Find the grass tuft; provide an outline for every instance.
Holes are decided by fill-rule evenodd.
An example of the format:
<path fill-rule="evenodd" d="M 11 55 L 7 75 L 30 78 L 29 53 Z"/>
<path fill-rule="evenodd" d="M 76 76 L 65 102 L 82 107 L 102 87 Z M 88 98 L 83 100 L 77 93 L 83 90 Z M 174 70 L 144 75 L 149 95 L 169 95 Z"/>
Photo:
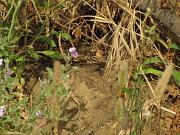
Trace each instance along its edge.
<path fill-rule="evenodd" d="M 167 86 L 172 74 L 173 69 L 173 65 L 171 64 L 170 64 L 163 73 L 161 77 L 158 81 L 156 86 L 154 90 L 155 100 L 160 100 L 158 101 L 162 100 L 162 99 L 164 95 L 164 91 L 166 90 Z"/>

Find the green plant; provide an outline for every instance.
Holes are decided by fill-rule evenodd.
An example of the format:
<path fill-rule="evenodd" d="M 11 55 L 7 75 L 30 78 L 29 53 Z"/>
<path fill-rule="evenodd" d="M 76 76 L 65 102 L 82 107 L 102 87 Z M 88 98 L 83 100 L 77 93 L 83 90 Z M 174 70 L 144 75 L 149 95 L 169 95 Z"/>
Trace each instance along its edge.
<path fill-rule="evenodd" d="M 0 84 L 0 134 L 19 134 L 32 133 L 37 125 L 37 120 L 42 113 L 46 119 L 54 121 L 53 125 L 57 131 L 58 120 L 62 119 L 66 120 L 59 111 L 63 110 L 62 102 L 64 105 L 65 99 L 68 94 L 63 85 L 64 78 L 61 77 L 64 76 L 63 69 L 58 69 L 63 71 L 58 77 L 63 80 L 57 87 L 55 77 L 53 74 L 61 71 L 52 71 L 49 67 L 48 70 L 49 76 L 45 84 L 43 84 L 39 92 L 40 93 L 36 93 L 36 101 L 34 101 L 33 106 L 29 105 L 31 101 L 30 96 L 26 95 L 27 93 L 24 94 L 25 90 L 25 86 L 27 82 L 26 77 L 24 77 L 26 67 L 31 61 L 28 61 L 34 59 L 33 63 L 37 62 L 41 59 L 51 58 L 51 60 L 56 60 L 62 58 L 61 54 L 58 50 L 59 45 L 56 39 L 60 36 L 60 40 L 67 41 L 71 39 L 70 35 L 62 30 L 53 31 L 53 28 L 50 28 L 49 20 L 49 16 L 54 16 L 53 11 L 61 9 L 66 6 L 63 1 L 56 5 L 51 2 L 53 1 L 43 1 L 43 2 L 31 0 L 29 1 L 23 1 L 19 0 L 15 1 L 9 0 L 0 5 L 1 6 L 5 6 L 4 11 L 2 9 L 0 16 Z M 54 102 L 50 104 L 49 98 L 52 98 L 53 96 L 56 97 Z M 38 44 L 42 44 L 45 46 L 35 46 Z M 28 17 L 29 14 L 33 15 L 35 17 Z M 32 5 L 32 10 L 27 8 Z M 58 110 L 58 112 L 54 112 L 54 110 Z M 38 20 L 35 20 L 37 16 Z M 43 106 L 47 104 L 47 107 Z M 45 10 L 48 12 L 43 12 Z"/>
<path fill-rule="evenodd" d="M 54 64 L 54 71 L 51 70 L 53 69 L 47 68 L 48 76 L 48 80 L 43 80 L 45 81 L 41 82 L 39 92 L 35 92 L 36 94 L 34 95 L 35 97 L 33 106 L 36 107 L 38 106 L 38 111 L 43 112 L 45 118 L 49 120 L 51 122 L 49 123 L 48 123 L 43 127 L 37 131 L 37 127 L 39 127 L 40 126 L 36 123 L 33 127 L 33 129 L 32 133 L 35 134 L 40 134 L 40 132 L 44 134 L 48 134 L 51 132 L 52 132 L 56 135 L 58 134 L 58 124 L 60 120 L 67 121 L 68 119 L 62 114 L 64 111 L 65 104 L 66 104 L 69 93 L 69 91 L 65 89 L 64 84 L 64 79 L 63 69 L 59 62 L 57 60 Z M 53 132 L 52 130 L 53 128 Z"/>
<path fill-rule="evenodd" d="M 143 104 L 144 104 L 146 98 L 144 89 L 141 87 L 145 84 L 144 83 L 143 77 L 138 75 L 135 79 L 134 77 L 134 82 L 133 86 L 129 87 L 128 88 L 127 82 L 128 84 L 128 63 L 123 61 L 122 61 L 120 69 L 118 75 L 118 80 L 119 92 L 123 94 L 121 95 L 125 95 L 120 97 L 119 98 L 116 111 L 116 115 L 119 122 L 121 126 L 121 132 L 123 132 L 125 134 L 131 134 L 136 135 L 140 134 L 141 130 L 142 130 L 143 122 L 141 115 L 139 115 L 141 112 L 143 108 Z"/>
<path fill-rule="evenodd" d="M 29 105 L 29 97 L 25 96 L 23 93 L 23 87 L 25 84 L 25 80 L 22 78 L 19 80 L 16 75 L 15 77 L 5 75 L 6 73 L 2 69 L 0 70 L 1 76 L 6 76 L 3 78 L 1 78 L 0 87 L 0 96 L 1 100 L 0 105 L 1 106 L 0 113 L 1 113 L 0 130 L 3 134 L 7 134 L 15 132 L 18 134 L 25 133 L 33 133 L 35 132 L 39 134 L 41 133 L 37 131 L 34 131 L 34 128 L 39 126 L 41 126 L 37 124 L 38 119 L 43 116 L 45 119 L 50 120 L 52 124 L 47 124 L 44 129 L 43 127 L 41 132 L 47 132 L 45 133 L 51 132 L 52 127 L 53 127 L 57 128 L 59 120 L 66 120 L 66 119 L 62 114 L 68 93 L 70 93 L 65 88 L 63 84 L 64 82 L 64 73 L 63 73 L 61 65 L 59 65 L 58 69 L 53 71 L 49 68 L 47 68 L 48 74 L 48 79 L 43 81 L 44 82 L 40 82 L 40 89 L 35 92 L 30 93 L 34 96 L 32 103 L 33 102 L 32 106 Z M 43 130 L 48 127 L 46 126 L 50 127 L 48 131 Z"/>
<path fill-rule="evenodd" d="M 1 82 L 0 83 L 0 97 L 1 99 L 0 106 L 5 106 L 6 110 L 5 108 L 4 114 L 1 118 L 0 127 L 1 131 L 3 132 L 9 129 L 9 132 L 14 131 L 12 130 L 17 129 L 16 132 L 20 131 L 20 130 L 23 125 L 22 121 L 23 121 L 22 111 L 25 110 L 27 110 L 28 97 L 26 97 L 22 98 L 22 86 L 24 82 L 24 79 L 22 78 L 19 80 L 16 75 L 12 76 L 12 74 L 15 74 L 15 71 L 9 69 L 9 64 L 7 60 L 4 60 L 4 62 L 0 69 Z M 3 67 L 4 64 L 4 69 Z"/>
<path fill-rule="evenodd" d="M 119 91 L 124 95 L 126 95 L 119 98 L 116 111 L 116 115 L 118 120 L 119 120 L 121 127 L 127 135 L 128 134 L 136 135 L 140 134 L 143 128 L 144 124 L 144 119 L 148 119 L 151 115 L 151 111 L 152 106 L 155 106 L 159 111 L 161 109 L 167 111 L 173 114 L 175 114 L 176 113 L 172 111 L 165 108 L 160 105 L 160 101 L 161 101 L 164 94 L 164 92 L 169 81 L 171 76 L 171 74 L 175 80 L 178 75 L 178 73 L 177 72 L 175 76 L 173 75 L 176 71 L 177 70 L 173 70 L 173 66 L 169 65 L 165 71 L 162 71 L 154 69 L 150 67 L 149 68 L 150 64 L 155 64 L 159 63 L 162 64 L 162 61 L 157 57 L 154 57 L 147 59 L 137 68 L 135 72 L 131 75 L 133 83 L 131 81 L 131 86 L 127 87 L 128 77 L 128 70 L 127 72 L 128 67 L 123 60 L 121 64 L 118 81 L 119 79 Z M 146 76 L 146 75 L 151 74 L 161 77 L 158 82 L 155 88 L 156 89 L 153 89 L 148 80 Z M 147 88 L 143 87 L 147 83 L 149 83 L 149 85 L 151 92 L 148 91 Z M 125 121 L 124 119 L 126 119 L 126 123 Z M 148 98 L 151 97 L 150 99 Z"/>
<path fill-rule="evenodd" d="M 147 58 L 141 65 L 141 68 L 146 75 L 148 74 L 152 74 L 157 76 L 161 76 L 163 72 L 163 71 L 150 67 L 151 65 L 161 63 L 159 64 L 163 64 L 163 61 L 158 57 L 149 57 L 151 58 Z M 174 69 L 172 73 L 172 76 L 177 85 L 180 86 L 180 72 L 175 69 Z"/>

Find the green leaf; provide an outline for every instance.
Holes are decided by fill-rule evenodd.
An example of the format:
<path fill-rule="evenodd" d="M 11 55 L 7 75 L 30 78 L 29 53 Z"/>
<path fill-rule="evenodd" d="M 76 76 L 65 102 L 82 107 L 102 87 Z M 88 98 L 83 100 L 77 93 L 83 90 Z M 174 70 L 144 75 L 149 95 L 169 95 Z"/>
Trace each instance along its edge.
<path fill-rule="evenodd" d="M 16 61 L 19 62 L 25 61 L 25 57 L 23 56 L 17 56 L 13 55 L 12 54 L 11 59 Z"/>
<path fill-rule="evenodd" d="M 26 105 L 27 105 L 28 100 L 27 96 L 26 98 L 21 99 L 18 104 L 22 107 Z"/>
<path fill-rule="evenodd" d="M 20 79 L 21 86 L 22 84 L 24 87 L 25 84 L 25 80 L 22 76 Z"/>
<path fill-rule="evenodd" d="M 133 79 L 136 80 L 138 79 L 139 75 L 139 71 L 135 70 L 132 75 Z"/>
<path fill-rule="evenodd" d="M 9 29 L 9 27 L 5 26 L 0 28 L 2 29 L 0 30 L 4 31 L 8 31 Z M 7 25 L 7 24 L 6 23 L 6 25 Z"/>
<path fill-rule="evenodd" d="M 60 59 L 61 57 L 60 52 L 58 51 L 53 51 L 47 50 L 49 51 L 37 51 L 37 53 L 43 54 L 50 57 L 51 58 L 56 59 Z"/>
<path fill-rule="evenodd" d="M 48 38 L 47 41 L 48 44 L 52 46 L 50 47 L 56 47 L 56 43 L 55 42 L 52 38 Z"/>
<path fill-rule="evenodd" d="M 38 0 L 40 1 L 35 1 L 38 6 L 43 7 L 47 9 L 48 8 L 52 5 L 52 1 L 42 0 Z"/>
<path fill-rule="evenodd" d="M 122 88 L 122 92 L 123 92 L 129 95 L 130 96 L 132 92 L 132 90 L 127 88 Z"/>
<path fill-rule="evenodd" d="M 13 120 L 12 116 L 6 116 L 6 120 L 5 118 L 4 123 L 11 123 L 14 119 Z"/>
<path fill-rule="evenodd" d="M 58 9 L 62 9 L 66 7 L 64 3 L 64 1 L 60 2 L 56 5 L 57 10 Z"/>
<path fill-rule="evenodd" d="M 152 57 L 145 60 L 143 64 L 147 64 L 160 63 L 162 62 L 160 58 L 156 56 L 154 57 Z"/>
<path fill-rule="evenodd" d="M 143 69 L 144 73 L 147 74 L 153 74 L 159 76 L 163 75 L 162 74 L 162 71 L 151 68 L 146 68 L 148 69 Z"/>
<path fill-rule="evenodd" d="M 56 44 L 52 37 L 49 37 L 43 36 L 42 35 L 38 37 L 37 40 L 43 43 L 47 43 L 48 44 L 52 47 L 56 47 Z"/>
<path fill-rule="evenodd" d="M 71 39 L 71 37 L 68 33 L 62 32 L 61 35 L 64 40 L 66 40 L 66 41 Z"/>
<path fill-rule="evenodd" d="M 64 121 L 65 122 L 69 121 L 68 117 L 65 116 L 65 117 L 60 118 L 60 121 Z"/>
<path fill-rule="evenodd" d="M 44 90 L 44 95 L 45 97 L 49 97 L 53 94 L 52 93 L 49 89 L 45 91 Z"/>
<path fill-rule="evenodd" d="M 8 37 L 6 36 L 2 37 L 4 38 L 0 37 L 0 44 L 2 49 L 2 45 L 4 49 L 5 45 L 6 47 L 10 45 L 9 44 Z"/>
<path fill-rule="evenodd" d="M 155 34 L 155 30 L 157 26 L 155 25 L 154 25 L 151 27 L 148 26 L 145 30 L 145 32 L 151 35 Z"/>
<path fill-rule="evenodd" d="M 53 29 L 51 32 L 51 35 L 54 36 L 55 35 L 57 36 L 61 33 L 59 32 L 58 32 Z"/>
<path fill-rule="evenodd" d="M 172 75 L 174 79 L 174 80 L 179 87 L 180 85 L 180 72 L 179 72 L 175 70 L 174 69 Z"/>
<path fill-rule="evenodd" d="M 180 50 L 180 45 L 174 44 L 170 44 L 169 48 L 176 49 L 176 50 Z"/>
<path fill-rule="evenodd" d="M 46 68 L 46 69 L 48 73 L 48 77 L 51 79 L 53 79 L 54 75 L 54 74 L 51 68 L 47 67 Z"/>
<path fill-rule="evenodd" d="M 52 30 L 51 35 L 56 35 L 57 36 L 61 35 L 62 39 L 66 41 L 70 40 L 71 38 L 70 34 L 67 33 L 62 31 L 59 32 Z"/>
<path fill-rule="evenodd" d="M 14 44 L 18 42 L 21 37 L 22 36 L 17 36 L 13 38 L 10 42 L 10 44 Z"/>
<path fill-rule="evenodd" d="M 33 50 L 28 50 L 28 54 L 33 58 L 36 60 L 40 59 L 39 58 L 39 57 L 38 53 Z"/>

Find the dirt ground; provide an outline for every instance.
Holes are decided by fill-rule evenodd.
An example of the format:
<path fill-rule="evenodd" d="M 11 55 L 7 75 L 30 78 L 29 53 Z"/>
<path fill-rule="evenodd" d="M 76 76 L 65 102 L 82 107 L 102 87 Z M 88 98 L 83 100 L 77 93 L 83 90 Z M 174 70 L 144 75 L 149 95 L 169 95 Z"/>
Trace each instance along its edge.
<path fill-rule="evenodd" d="M 70 76 L 71 83 L 70 83 L 72 87 L 73 93 L 72 97 L 74 101 L 71 101 L 66 110 L 72 110 L 78 106 L 78 109 L 71 120 L 62 128 L 62 135 L 117 135 L 118 127 L 114 127 L 118 119 L 115 116 L 115 110 L 118 100 L 115 95 L 111 88 L 112 85 L 109 79 L 103 76 L 103 69 L 96 65 L 83 65 L 78 67 L 78 71 L 73 72 Z M 178 88 L 174 85 L 170 85 L 165 94 L 164 98 L 162 102 L 162 106 L 173 111 L 177 113 L 176 115 L 163 111 L 161 112 L 160 123 L 158 123 L 158 117 L 153 113 L 152 117 L 146 121 L 141 135 L 177 135 L 180 131 L 180 125 L 179 127 L 180 120 L 179 113 L 180 93 Z M 154 126 L 158 124 L 160 126 Z"/>
<path fill-rule="evenodd" d="M 112 84 L 109 78 L 104 76 L 104 68 L 98 65 L 94 64 L 90 64 L 86 65 L 79 65 L 72 67 L 75 69 L 68 73 L 69 77 L 66 83 L 69 90 L 70 88 L 72 92 L 69 101 L 65 109 L 64 116 L 68 116 L 68 121 L 60 121 L 59 126 L 59 131 L 60 135 L 125 135 L 123 134 L 118 134 L 118 130 L 121 130 L 117 123 L 118 117 L 115 115 L 116 111 L 117 104 L 119 101 L 115 93 L 112 88 Z M 170 85 L 165 93 L 164 98 L 162 102 L 163 107 L 171 110 L 177 113 L 176 115 L 163 111 L 161 112 L 160 123 L 158 123 L 158 119 L 156 111 L 153 114 L 151 118 L 147 119 L 143 127 L 142 135 L 178 135 L 180 132 L 180 105 L 179 107 L 180 101 L 180 92 L 176 85 Z M 32 77 L 31 80 L 28 84 L 33 90 L 37 92 L 39 88 L 38 87 L 39 83 L 36 84 L 32 81 L 36 80 Z M 126 120 L 126 118 L 123 119 Z"/>
<path fill-rule="evenodd" d="M 164 97 L 163 101 L 162 102 L 162 106 L 166 108 L 175 112 L 177 113 L 175 114 L 174 114 L 161 110 L 161 113 L 160 120 L 158 119 L 157 114 L 152 117 L 146 121 L 145 126 L 143 131 L 143 135 L 179 135 L 180 131 L 180 91 L 178 87 L 174 85 L 170 85 L 166 91 Z"/>
<path fill-rule="evenodd" d="M 78 66 L 79 70 L 70 74 L 71 82 L 73 79 L 72 88 L 73 92 L 72 96 L 73 102 L 72 100 L 68 106 L 67 105 L 67 110 L 73 110 L 73 108 L 77 108 L 78 106 L 78 110 L 71 120 L 63 127 L 62 135 L 107 135 L 111 132 L 115 116 L 114 110 L 116 101 L 117 101 L 116 97 L 111 93 L 110 88 L 110 83 L 108 83 L 108 78 L 103 77 L 103 72 L 98 65 L 84 65 L 82 66 Z"/>

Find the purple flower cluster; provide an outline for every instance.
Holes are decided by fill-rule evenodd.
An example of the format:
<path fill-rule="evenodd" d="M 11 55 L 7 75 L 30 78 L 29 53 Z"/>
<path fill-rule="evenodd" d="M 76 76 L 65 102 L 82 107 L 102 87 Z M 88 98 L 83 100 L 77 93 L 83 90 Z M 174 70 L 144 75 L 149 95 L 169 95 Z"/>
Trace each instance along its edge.
<path fill-rule="evenodd" d="M 5 73 L 5 75 L 4 73 L 5 78 L 10 77 L 14 72 L 10 69 L 8 68 Z M 0 68 L 3 64 L 4 60 L 1 58 L 0 59 Z"/>
<path fill-rule="evenodd" d="M 36 114 L 37 117 L 42 117 L 43 115 L 44 114 L 40 111 L 37 111 Z"/>
<path fill-rule="evenodd" d="M 10 69 L 8 69 L 5 74 L 5 76 L 6 78 L 11 76 L 14 72 Z"/>
<path fill-rule="evenodd" d="M 71 55 L 73 58 L 77 58 L 79 55 L 75 47 L 71 47 L 70 49 L 69 47 L 69 51 Z"/>

